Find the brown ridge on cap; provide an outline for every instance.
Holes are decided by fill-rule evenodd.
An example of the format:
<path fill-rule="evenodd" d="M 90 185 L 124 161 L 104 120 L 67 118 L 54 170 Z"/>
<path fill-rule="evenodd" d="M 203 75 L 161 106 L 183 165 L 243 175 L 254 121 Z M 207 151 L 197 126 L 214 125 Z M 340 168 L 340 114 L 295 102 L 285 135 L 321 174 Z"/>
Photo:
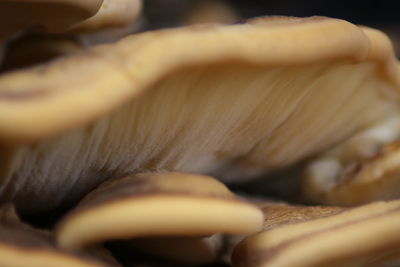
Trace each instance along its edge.
<path fill-rule="evenodd" d="M 382 260 L 381 264 L 393 262 L 393 260 L 399 260 L 399 255 L 386 259 L 384 249 L 388 248 L 400 250 L 400 237 L 397 233 L 399 228 L 396 223 L 400 215 L 399 201 L 375 203 L 357 208 L 350 209 L 341 213 L 320 219 L 313 220 L 276 228 L 276 230 L 284 234 L 279 240 L 275 240 L 278 232 L 274 233 L 275 230 L 268 230 L 255 235 L 242 242 L 236 249 L 233 256 L 233 266 L 237 267 L 248 266 L 293 266 L 294 263 L 290 260 L 296 258 L 296 266 L 319 266 L 327 264 L 331 266 L 354 266 L 371 266 L 378 266 L 373 263 L 378 259 Z M 297 246 L 296 252 L 292 249 Z M 309 255 L 312 251 L 315 255 Z M 297 253 L 295 256 L 289 253 Z"/>
<path fill-rule="evenodd" d="M 297 223 L 314 219 L 326 217 L 334 215 L 342 212 L 345 208 L 334 206 L 295 206 L 283 204 L 279 205 L 269 204 L 262 207 L 263 212 L 266 216 L 263 228 L 263 230 L 267 230 L 284 225 Z"/>
<path fill-rule="evenodd" d="M 398 66 L 395 61 L 391 46 L 386 36 L 376 31 L 365 30 L 342 20 L 324 18 L 290 19 L 294 23 L 268 23 L 268 17 L 265 23 L 255 23 L 227 26 L 208 26 L 190 27 L 150 32 L 128 37 L 115 44 L 97 47 L 89 52 L 61 59 L 45 66 L 10 73 L 0 77 L 0 95 L 12 95 L 12 91 L 21 94 L 39 90 L 57 91 L 57 94 L 48 93 L 36 98 L 21 98 L 18 102 L 0 98 L 0 137 L 19 142 L 32 141 L 73 127 L 97 118 L 144 91 L 152 84 L 175 70 L 186 66 L 216 62 L 238 61 L 253 64 L 271 66 L 287 66 L 339 59 L 357 62 L 370 61 L 383 67 L 383 78 L 399 86 Z M 35 125 L 25 123 L 28 119 L 36 121 Z M 93 100 L 98 95 L 102 95 L 104 100 L 99 99 Z M 68 82 L 64 82 L 65 77 L 69 77 Z M 79 90 L 70 90 L 78 86 Z M 325 35 L 329 31 L 329 38 Z M 298 53 L 300 46 L 302 53 Z"/>

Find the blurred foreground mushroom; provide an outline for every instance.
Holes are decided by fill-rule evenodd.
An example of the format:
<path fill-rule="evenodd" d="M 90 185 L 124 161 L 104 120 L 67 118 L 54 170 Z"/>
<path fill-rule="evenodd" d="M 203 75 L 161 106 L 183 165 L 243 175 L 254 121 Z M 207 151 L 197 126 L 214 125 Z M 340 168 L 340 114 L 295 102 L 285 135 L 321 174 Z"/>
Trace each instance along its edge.
<path fill-rule="evenodd" d="M 31 27 L 42 27 L 50 32 L 64 32 L 70 29 L 76 24 L 94 15 L 98 11 L 104 0 L 87 0 L 83 1 L 71 0 L 47 0 L 43 1 L 33 0 L 2 0 L 0 3 L 0 42 L 9 36 Z"/>
<path fill-rule="evenodd" d="M 40 33 L 34 38 L 43 37 L 48 47 L 55 47 L 60 46 L 58 42 L 51 44 L 50 40 L 59 38 L 58 34 L 68 34 L 70 38 L 78 36 L 83 40 L 86 45 L 93 43 L 97 43 L 101 40 L 114 41 L 122 37 L 121 34 L 130 34 L 129 30 L 133 30 L 136 19 L 141 9 L 141 0 L 122 0 L 116 1 L 104 0 L 86 0 L 82 1 L 70 0 L 55 1 L 51 0 L 40 1 L 34 0 L 1 0 L 0 5 L 0 66 L 3 57 L 3 53 L 9 53 L 6 41 L 18 39 L 19 44 L 25 38 L 25 34 Z M 29 51 L 30 43 L 28 43 L 24 51 Z"/>
<path fill-rule="evenodd" d="M 99 251 L 96 256 L 101 256 L 96 259 L 93 255 L 82 253 L 71 253 L 57 248 L 50 232 L 42 230 L 35 229 L 20 221 L 14 209 L 11 205 L 5 205 L 0 208 L 0 266 L 15 267 L 21 267 L 25 266 L 40 267 L 68 267 L 72 266 L 81 267 L 102 267 L 119 266 L 115 260 L 110 256 Z"/>
<path fill-rule="evenodd" d="M 60 1 L 48 0 L 43 1 L 33 0 L 2 0 L 0 3 L 0 40 L 7 36 L 32 27 L 43 27 L 47 32 L 57 33 L 69 31 L 73 29 L 86 30 L 93 30 L 106 27 L 121 26 L 131 23 L 137 16 L 140 9 L 141 2 L 138 0 L 120 0 L 116 1 L 104 0 L 86 0 L 82 1 L 72 0 L 64 0 Z"/>
<path fill-rule="evenodd" d="M 98 12 L 94 16 L 79 24 L 75 26 L 74 30 L 85 31 L 92 31 L 106 28 L 111 27 L 120 27 L 128 25 L 134 21 L 138 15 L 141 7 L 141 2 L 138 0 L 104 0 Z"/>

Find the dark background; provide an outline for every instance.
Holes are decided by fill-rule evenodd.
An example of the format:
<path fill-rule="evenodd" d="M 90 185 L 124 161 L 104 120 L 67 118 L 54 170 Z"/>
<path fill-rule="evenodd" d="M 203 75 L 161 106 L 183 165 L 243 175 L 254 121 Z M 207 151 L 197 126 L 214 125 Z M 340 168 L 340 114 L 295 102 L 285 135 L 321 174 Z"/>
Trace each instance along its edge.
<path fill-rule="evenodd" d="M 307 0 L 303 1 L 299 0 L 144 0 L 144 10 L 147 29 L 155 29 L 180 26 L 185 24 L 181 19 L 191 12 L 195 12 L 198 8 L 199 4 L 210 3 L 220 3 L 231 9 L 235 12 L 237 22 L 251 18 L 261 16 L 275 15 L 296 16 L 303 17 L 316 15 L 321 16 L 326 16 L 343 19 L 351 22 L 355 24 L 360 24 L 380 29 L 388 34 L 394 42 L 396 50 L 400 53 L 400 0 L 369 0 L 359 1 L 349 0 L 345 1 L 333 0 Z"/>
<path fill-rule="evenodd" d="M 259 0 L 252 1 L 238 0 L 232 0 L 231 2 L 240 12 L 242 16 L 246 18 L 255 16 L 270 15 L 280 15 L 303 16 L 321 15 L 326 16 L 344 19 L 357 24 L 364 24 L 376 27 L 383 27 L 398 24 L 400 15 L 400 1 L 392 0 L 368 1 L 356 1 L 310 0 L 306 1 L 284 0 L 269 0 L 265 1 Z"/>

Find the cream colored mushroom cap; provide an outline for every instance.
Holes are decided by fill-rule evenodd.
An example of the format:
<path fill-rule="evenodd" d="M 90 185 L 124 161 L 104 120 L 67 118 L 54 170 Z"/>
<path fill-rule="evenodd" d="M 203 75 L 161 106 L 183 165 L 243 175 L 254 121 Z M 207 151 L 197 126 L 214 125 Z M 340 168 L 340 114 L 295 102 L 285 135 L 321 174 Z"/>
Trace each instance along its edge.
<path fill-rule="evenodd" d="M 258 208 L 243 200 L 236 197 L 221 183 L 210 177 L 200 175 L 169 172 L 165 173 L 148 173 L 133 175 L 107 182 L 86 196 L 80 203 L 77 208 L 65 217 L 57 226 L 57 240 L 60 247 L 67 249 L 78 249 L 91 244 L 112 240 L 148 237 L 205 237 L 216 233 L 239 234 L 253 233 L 261 229 L 264 218 L 262 213 Z"/>
<path fill-rule="evenodd" d="M 347 60 L 351 62 L 370 62 L 377 66 L 374 75 L 398 88 L 400 84 L 398 64 L 394 56 L 390 41 L 381 32 L 367 28 L 361 28 L 342 20 L 319 17 L 314 17 L 305 19 L 272 17 L 232 26 L 219 26 L 207 25 L 151 32 L 130 36 L 113 45 L 101 46 L 78 55 L 60 59 L 51 64 L 6 74 L 0 76 L 0 138 L 8 141 L 23 142 L 36 140 L 94 120 L 147 90 L 160 79 L 186 66 L 223 62 L 241 62 L 269 67 L 290 66 L 302 65 L 325 61 Z"/>
<path fill-rule="evenodd" d="M 3 164 L 1 177 L 4 201 L 14 201 L 18 207 L 27 210 L 49 209 L 76 201 L 92 189 L 110 177 L 157 169 L 212 175 L 226 183 L 238 182 L 284 168 L 318 153 L 375 124 L 385 118 L 399 115 L 399 68 L 389 40 L 382 32 L 367 28 L 362 28 L 341 20 L 320 17 L 304 18 L 271 17 L 236 25 L 206 25 L 148 32 L 130 36 L 114 44 L 99 46 L 45 65 L 3 74 L 0 78 L 0 144 L 9 148 L 2 150 Z"/>

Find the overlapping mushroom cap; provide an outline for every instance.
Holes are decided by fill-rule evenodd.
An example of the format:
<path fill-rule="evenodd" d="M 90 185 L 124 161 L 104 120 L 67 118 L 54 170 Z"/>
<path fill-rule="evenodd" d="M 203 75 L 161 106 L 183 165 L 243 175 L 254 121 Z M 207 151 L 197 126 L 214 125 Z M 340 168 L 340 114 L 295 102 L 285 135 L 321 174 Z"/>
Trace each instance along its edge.
<path fill-rule="evenodd" d="M 107 253 L 98 248 L 95 253 L 69 253 L 58 248 L 54 240 L 52 233 L 44 230 L 36 229 L 22 222 L 17 215 L 12 205 L 7 204 L 0 207 L 0 265 L 5 266 L 17 267 L 22 266 L 48 267 L 59 266 L 96 267 L 119 266 L 117 262 Z"/>
<path fill-rule="evenodd" d="M 398 266 L 399 258 L 400 240 L 398 220 L 400 215 L 399 211 L 399 200 L 387 202 L 377 202 L 356 208 L 346 209 L 335 207 L 288 207 L 284 205 L 265 205 L 266 219 L 265 230 L 247 238 L 236 247 L 233 256 L 233 266 L 237 267 L 258 266 L 302 266 L 306 267 L 321 266 Z M 272 211 L 269 215 L 270 208 Z"/>
<path fill-rule="evenodd" d="M 61 1 L 49 0 L 2 0 L 0 3 L 0 41 L 9 35 L 15 34 L 22 30 L 33 27 L 41 27 L 50 32 L 57 33 L 69 31 L 73 29 L 85 30 L 89 30 L 97 29 L 101 27 L 119 26 L 131 23 L 136 17 L 140 9 L 140 1 L 134 0 L 106 1 L 100 0 L 85 0 L 81 1 L 73 0 L 65 0 Z"/>
<path fill-rule="evenodd" d="M 96 14 L 103 2 L 103 0 L 87 0 L 83 1 L 69 0 L 61 1 L 47 0 L 43 1 L 31 0 L 2 0 L 0 3 L 0 16 L 1 20 L 0 33 L 0 40 L 9 35 L 33 26 L 36 27 L 42 27 L 52 32 L 61 32 L 69 30 L 74 25 Z"/>
<path fill-rule="evenodd" d="M 343 140 L 355 132 L 370 126 L 383 118 L 397 115 L 398 67 L 389 42 L 383 34 L 375 30 L 357 27 L 345 21 L 325 18 L 296 19 L 292 18 L 273 18 L 232 26 L 202 26 L 138 34 L 111 45 L 101 46 L 77 55 L 60 59 L 49 64 L 6 74 L 0 78 L 0 136 L 6 149 L 1 150 L 4 161 L 2 198 L 15 201 L 26 210 L 37 210 L 49 208 L 49 198 L 53 207 L 78 198 L 105 179 L 145 169 L 161 169 L 213 174 L 226 181 L 254 176 L 289 165 Z"/>

